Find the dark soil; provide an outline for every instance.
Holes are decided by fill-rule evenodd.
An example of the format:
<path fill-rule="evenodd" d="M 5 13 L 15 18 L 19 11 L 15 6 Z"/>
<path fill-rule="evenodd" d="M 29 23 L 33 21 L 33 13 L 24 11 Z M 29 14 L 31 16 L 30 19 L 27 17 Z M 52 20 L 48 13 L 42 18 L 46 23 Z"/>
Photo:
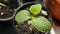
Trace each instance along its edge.
<path fill-rule="evenodd" d="M 23 23 L 22 23 L 18 25 L 16 25 L 17 30 L 18 34 L 46 34 L 35 29 L 29 29 L 31 28 L 30 25 L 29 26 L 27 22 Z M 48 32 L 48 34 L 49 34 L 49 33 Z"/>
<path fill-rule="evenodd" d="M 0 19 L 5 19 L 13 16 L 14 12 L 13 10 L 7 7 L 4 7 L 0 6 L 1 7 L 0 10 Z M 2 15 L 2 13 L 3 13 L 3 14 Z"/>

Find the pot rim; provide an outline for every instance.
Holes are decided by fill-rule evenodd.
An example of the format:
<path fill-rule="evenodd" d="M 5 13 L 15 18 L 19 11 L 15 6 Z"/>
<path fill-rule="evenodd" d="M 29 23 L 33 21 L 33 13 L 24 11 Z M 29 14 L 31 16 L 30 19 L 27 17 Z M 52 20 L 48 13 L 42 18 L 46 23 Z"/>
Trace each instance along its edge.
<path fill-rule="evenodd" d="M 0 17 L 0 21 L 6 21 L 14 18 L 14 17 L 16 13 L 15 9 L 14 11 L 15 11 L 13 15 L 14 16 L 12 16 L 8 18 L 2 19 Z"/>
<path fill-rule="evenodd" d="M 37 2 L 27 2 L 23 4 L 16 9 L 17 12 L 22 6 L 29 4 L 36 3 L 37 3 Z M 38 4 L 39 4 L 40 3 L 38 3 Z"/>

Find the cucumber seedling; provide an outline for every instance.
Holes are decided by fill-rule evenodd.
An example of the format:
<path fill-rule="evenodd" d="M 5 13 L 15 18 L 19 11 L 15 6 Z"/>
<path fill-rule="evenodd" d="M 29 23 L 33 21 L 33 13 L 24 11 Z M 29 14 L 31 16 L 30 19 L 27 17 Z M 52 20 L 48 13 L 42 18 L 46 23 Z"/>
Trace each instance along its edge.
<path fill-rule="evenodd" d="M 48 19 L 43 16 L 41 16 L 37 15 L 40 14 L 43 9 L 42 10 L 42 5 L 40 4 L 37 4 L 30 6 L 31 7 L 27 10 L 22 10 L 17 13 L 15 17 L 15 19 L 17 22 L 18 23 L 25 23 L 23 22 L 28 21 L 28 24 L 32 24 L 31 25 L 32 28 L 36 28 L 37 30 L 42 32 L 46 34 L 49 32 L 50 32 L 51 28 L 51 25 Z M 32 19 L 29 21 L 27 20 Z M 29 11 L 28 12 L 28 10 L 29 10 Z"/>

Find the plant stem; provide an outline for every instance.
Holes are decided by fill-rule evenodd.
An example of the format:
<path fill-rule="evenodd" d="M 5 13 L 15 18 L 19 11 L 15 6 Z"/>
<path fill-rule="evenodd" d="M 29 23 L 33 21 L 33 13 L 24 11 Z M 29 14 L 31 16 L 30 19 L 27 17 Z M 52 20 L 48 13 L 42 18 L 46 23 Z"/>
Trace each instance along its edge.
<path fill-rule="evenodd" d="M 20 5 L 24 4 L 20 1 L 22 0 L 17 0 L 19 5 Z"/>
<path fill-rule="evenodd" d="M 47 34 L 46 32 L 45 34 Z"/>

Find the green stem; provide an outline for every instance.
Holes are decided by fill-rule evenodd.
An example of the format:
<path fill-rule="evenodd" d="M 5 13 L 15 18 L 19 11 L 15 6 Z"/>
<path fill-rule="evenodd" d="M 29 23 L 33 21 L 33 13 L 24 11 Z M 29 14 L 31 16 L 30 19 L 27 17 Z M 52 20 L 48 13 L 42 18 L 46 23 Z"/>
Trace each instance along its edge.
<path fill-rule="evenodd" d="M 6 7 L 8 6 L 2 3 L 0 3 L 0 6 Z"/>
<path fill-rule="evenodd" d="M 47 34 L 46 32 L 45 34 Z"/>

